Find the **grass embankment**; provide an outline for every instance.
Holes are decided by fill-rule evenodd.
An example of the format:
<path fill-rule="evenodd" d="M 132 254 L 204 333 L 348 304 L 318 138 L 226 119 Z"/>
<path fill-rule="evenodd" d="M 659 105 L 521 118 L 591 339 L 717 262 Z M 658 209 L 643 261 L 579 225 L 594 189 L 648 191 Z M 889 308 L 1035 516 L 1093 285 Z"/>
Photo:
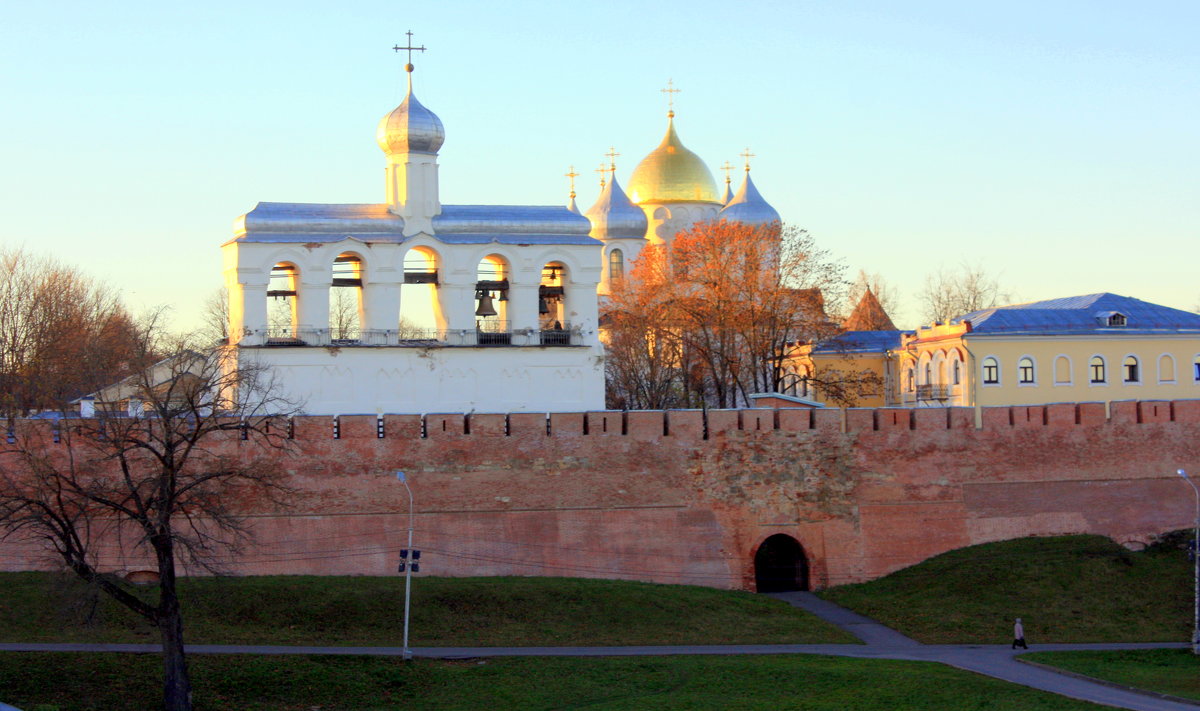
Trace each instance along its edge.
<path fill-rule="evenodd" d="M 974 709 L 1036 711 L 1101 709 L 1095 706 L 929 663 L 791 656 L 744 657 L 546 658 L 403 662 L 393 658 L 193 656 L 191 661 L 196 711 L 235 709 L 242 711 L 359 711 L 414 708 L 437 710 L 588 708 L 597 711 L 608 709 L 740 709 L 831 711 L 895 711 L 939 709 Z M 0 685 L 7 701 L 29 711 L 144 711 L 160 705 L 159 658 L 148 655 L 64 655 L 0 654 Z"/>
<path fill-rule="evenodd" d="M 855 643 L 855 638 L 805 612 L 773 599 L 748 593 L 689 586 L 661 585 L 624 581 L 560 578 L 428 578 L 413 580 L 410 644 L 416 646 L 547 646 L 746 643 Z M 286 576 L 232 578 L 196 578 L 181 580 L 180 593 L 185 615 L 185 637 L 188 643 L 398 646 L 402 637 L 404 588 L 401 578 Z M 42 573 L 0 573 L 0 641 L 51 642 L 152 642 L 158 639 L 156 631 L 131 612 L 69 577 Z"/>
<path fill-rule="evenodd" d="M 1184 551 L 1164 545 L 1133 553 L 1105 537 L 1083 535 L 1023 539 L 980 545 L 949 552 L 875 581 L 829 589 L 821 596 L 874 618 L 925 643 L 1003 643 L 1010 640 L 1013 618 L 1023 617 L 1028 642 L 1084 642 L 1187 641 L 1190 637 L 1192 606 L 1191 566 Z"/>
<path fill-rule="evenodd" d="M 1054 652 L 1046 652 L 1023 655 L 1024 659 L 1132 687 L 1185 698 L 1200 699 L 1200 658 L 1189 649 L 1153 649 L 1145 650 Z"/>

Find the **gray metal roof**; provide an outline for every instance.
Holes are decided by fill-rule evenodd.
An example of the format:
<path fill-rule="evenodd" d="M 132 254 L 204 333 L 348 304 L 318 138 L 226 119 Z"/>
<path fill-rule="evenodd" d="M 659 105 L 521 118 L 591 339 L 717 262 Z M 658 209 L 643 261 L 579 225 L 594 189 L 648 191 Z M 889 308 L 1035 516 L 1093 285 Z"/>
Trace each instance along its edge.
<path fill-rule="evenodd" d="M 955 323 L 970 320 L 974 335 L 1009 335 L 1020 334 L 1043 335 L 1063 335 L 1093 333 L 1114 334 L 1148 334 L 1181 333 L 1200 335 L 1200 314 L 1176 309 L 1106 292 L 979 310 L 954 319 Z M 1124 326 L 1109 326 L 1109 317 L 1116 314 L 1124 315 L 1126 322 Z"/>
<path fill-rule="evenodd" d="M 298 242 L 334 242 L 350 237 L 366 242 L 403 242 L 403 219 L 391 213 L 386 204 L 322 204 L 261 202 L 235 223 L 235 241 L 271 243 Z M 433 219 L 434 239 L 450 244 L 478 243 L 600 245 L 598 241 L 588 237 L 591 225 L 588 219 L 559 205 L 534 206 L 443 205 L 441 214 Z"/>

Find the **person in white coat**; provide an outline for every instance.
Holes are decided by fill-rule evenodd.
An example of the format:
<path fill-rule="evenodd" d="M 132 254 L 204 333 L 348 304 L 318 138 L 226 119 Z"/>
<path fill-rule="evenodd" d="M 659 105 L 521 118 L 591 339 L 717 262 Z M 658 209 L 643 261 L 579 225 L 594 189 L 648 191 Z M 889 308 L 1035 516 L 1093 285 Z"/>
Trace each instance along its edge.
<path fill-rule="evenodd" d="M 1016 618 L 1013 630 L 1014 640 L 1012 644 L 1012 649 L 1015 649 L 1019 646 L 1024 649 L 1028 649 L 1028 646 L 1025 640 L 1025 634 L 1021 618 Z"/>

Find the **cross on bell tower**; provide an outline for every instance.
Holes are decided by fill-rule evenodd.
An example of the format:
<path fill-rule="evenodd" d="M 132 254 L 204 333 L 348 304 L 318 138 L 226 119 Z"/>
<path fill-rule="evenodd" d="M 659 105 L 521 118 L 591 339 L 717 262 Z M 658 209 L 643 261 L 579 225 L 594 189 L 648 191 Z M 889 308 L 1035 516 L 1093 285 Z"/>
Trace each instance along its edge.
<path fill-rule="evenodd" d="M 403 47 L 396 45 L 392 49 L 397 52 L 402 51 L 407 51 L 407 61 L 405 67 L 406 72 L 412 73 L 414 69 L 412 62 L 412 51 L 418 51 L 422 52 L 426 51 L 426 47 L 422 45 L 418 47 L 412 45 L 412 38 L 413 34 L 410 30 L 405 33 L 408 38 L 408 45 Z"/>

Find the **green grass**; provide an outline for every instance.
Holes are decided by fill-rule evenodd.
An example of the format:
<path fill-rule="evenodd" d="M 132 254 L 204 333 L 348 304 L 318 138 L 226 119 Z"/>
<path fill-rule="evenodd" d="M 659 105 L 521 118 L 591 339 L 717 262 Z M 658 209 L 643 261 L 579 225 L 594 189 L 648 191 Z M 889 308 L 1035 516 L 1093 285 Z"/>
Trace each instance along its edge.
<path fill-rule="evenodd" d="M 1013 618 L 1023 617 L 1028 642 L 1080 642 L 1187 641 L 1190 637 L 1192 609 L 1192 572 L 1184 551 L 1163 546 L 1134 554 L 1104 537 L 1083 535 L 1020 539 L 954 550 L 872 582 L 828 589 L 821 596 L 874 618 L 925 643 L 1004 643 L 1010 641 Z"/>
<path fill-rule="evenodd" d="M 1137 688 L 1192 699 L 1200 699 L 1200 658 L 1189 649 L 1153 649 L 1149 650 L 1054 652 L 1033 653 L 1021 656 L 1024 659 Z"/>
<path fill-rule="evenodd" d="M 1081 710 L 1102 708 L 931 663 L 796 656 L 595 658 L 510 658 L 445 661 L 420 660 L 407 664 L 394 658 L 193 656 L 191 661 L 196 711 L 235 709 L 242 711 L 362 711 L 389 709 L 477 710 L 582 708 L 603 711 L 611 709 L 740 709 L 834 711 L 896 711 L 937 709 L 1015 711 Z M 0 685 L 6 701 L 29 711 L 143 711 L 157 707 L 160 691 L 158 658 L 150 655 L 0 654 Z"/>
<path fill-rule="evenodd" d="M 447 578 L 414 578 L 410 643 L 414 646 L 542 646 L 751 643 L 855 643 L 853 636 L 781 601 L 748 593 L 707 588 L 592 579 L 514 577 Z M 273 576 L 264 577 L 184 579 L 179 588 L 185 616 L 185 640 L 189 643 L 310 644 L 399 646 L 403 623 L 403 582 L 402 578 L 356 577 Z M 0 573 L 0 641 L 49 642 L 53 641 L 118 642 L 158 641 L 157 631 L 124 608 L 69 577 L 43 573 Z"/>

